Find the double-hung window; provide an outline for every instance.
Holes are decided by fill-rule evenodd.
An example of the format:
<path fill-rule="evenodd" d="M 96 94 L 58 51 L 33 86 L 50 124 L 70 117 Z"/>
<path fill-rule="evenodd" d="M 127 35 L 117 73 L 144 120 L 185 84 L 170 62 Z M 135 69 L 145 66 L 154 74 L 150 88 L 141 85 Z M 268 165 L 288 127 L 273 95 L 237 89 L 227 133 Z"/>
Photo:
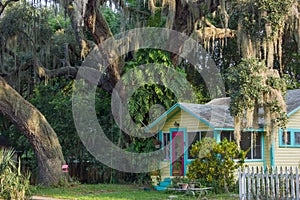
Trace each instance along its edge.
<path fill-rule="evenodd" d="M 248 152 L 245 158 L 249 160 L 262 159 L 262 133 L 260 132 L 241 132 L 241 140 L 240 145 L 241 149 L 245 151 L 248 150 Z M 233 132 L 231 131 L 229 132 L 225 131 L 221 133 L 221 140 L 227 138 L 228 141 L 235 141 Z"/>
<path fill-rule="evenodd" d="M 164 158 L 165 160 L 169 160 L 170 158 L 170 133 L 163 132 L 162 135 L 162 147 L 164 147 Z"/>
<path fill-rule="evenodd" d="M 190 145 L 188 147 L 188 159 L 194 159 L 194 157 L 190 155 L 190 151 L 192 147 L 192 145 L 199 141 L 200 141 L 205 137 L 213 137 L 213 132 L 211 131 L 194 131 L 192 132 L 188 132 L 187 135 L 188 139 L 188 143 L 186 144 Z"/>
<path fill-rule="evenodd" d="M 279 143 L 280 147 L 296 147 L 300 148 L 300 129 L 287 129 L 286 131 L 280 130 L 279 137 Z"/>

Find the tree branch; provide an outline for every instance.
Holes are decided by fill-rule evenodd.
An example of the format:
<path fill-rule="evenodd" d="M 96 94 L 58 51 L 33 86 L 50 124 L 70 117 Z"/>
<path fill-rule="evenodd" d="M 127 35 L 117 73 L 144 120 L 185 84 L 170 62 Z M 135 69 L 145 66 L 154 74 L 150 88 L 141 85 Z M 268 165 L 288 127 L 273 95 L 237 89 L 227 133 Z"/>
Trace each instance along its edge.
<path fill-rule="evenodd" d="M 93 0 L 88 0 L 88 2 L 86 6 L 86 9 L 84 19 L 85 24 L 90 31 L 92 35 L 95 40 L 97 45 L 101 44 L 106 40 L 113 37 L 113 35 L 104 16 L 103 15 L 99 10 L 97 6 L 97 2 Z M 107 68 L 106 70 L 106 74 L 101 81 L 104 83 L 101 87 L 107 91 L 111 93 L 115 85 L 120 79 L 121 75 L 120 75 L 124 64 L 122 58 L 118 58 L 117 60 L 111 60 L 112 58 L 116 58 L 111 54 L 114 52 L 111 52 L 106 54 L 107 57 L 105 62 L 109 63 L 110 64 Z"/>
<path fill-rule="evenodd" d="M 20 0 L 7 0 L 3 5 L 1 1 L 0 4 L 0 16 L 4 11 L 4 10 L 8 4 L 10 4 L 12 2 L 17 2 Z"/>
<path fill-rule="evenodd" d="M 236 31 L 234 30 L 222 28 L 218 28 L 213 26 L 214 27 L 205 27 L 204 30 L 200 29 L 201 30 L 195 30 L 195 32 L 198 38 L 202 41 L 206 41 L 210 39 L 217 39 L 232 38 L 236 36 Z"/>
<path fill-rule="evenodd" d="M 133 12 L 147 16 L 150 16 L 150 13 L 143 11 L 135 9 L 131 7 L 130 7 L 127 6 L 122 9 L 127 10 L 128 10 Z"/>
<path fill-rule="evenodd" d="M 11 56 L 15 59 L 16 57 L 16 65 L 19 66 L 20 65 L 20 61 L 16 55 L 15 52 L 14 52 L 6 47 L 5 45 L 4 47 L 4 52 Z"/>
<path fill-rule="evenodd" d="M 144 11 L 138 10 L 134 8 L 127 6 L 125 4 L 124 0 L 121 0 L 117 2 L 119 3 L 119 4 L 122 9 L 127 10 L 140 14 L 147 16 L 150 16 L 150 13 Z"/>
<path fill-rule="evenodd" d="M 38 68 L 38 74 L 41 79 L 43 77 L 52 78 L 64 76 L 69 76 L 73 78 L 75 78 L 77 74 L 78 69 L 74 67 L 68 66 L 56 69 L 50 70 L 40 66 Z"/>

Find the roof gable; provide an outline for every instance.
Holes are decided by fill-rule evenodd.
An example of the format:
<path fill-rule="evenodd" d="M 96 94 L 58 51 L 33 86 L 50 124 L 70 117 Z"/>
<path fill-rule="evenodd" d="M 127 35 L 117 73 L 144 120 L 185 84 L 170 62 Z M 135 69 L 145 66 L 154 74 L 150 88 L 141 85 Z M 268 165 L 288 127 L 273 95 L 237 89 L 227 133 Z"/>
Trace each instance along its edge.
<path fill-rule="evenodd" d="M 173 106 L 156 120 L 146 127 L 146 130 L 149 130 L 156 125 L 162 120 L 167 118 L 170 113 L 177 109 L 181 109 L 193 116 L 200 121 L 208 126 L 212 128 L 234 128 L 234 122 L 233 118 L 230 114 L 229 110 L 230 98 L 225 96 L 224 98 L 220 98 L 214 99 L 206 104 L 179 103 L 177 103 Z M 300 89 L 295 90 L 288 90 L 287 93 L 286 98 L 287 112 L 289 117 L 300 110 Z"/>
<path fill-rule="evenodd" d="M 148 125 L 145 129 L 146 132 L 148 132 L 153 128 L 156 126 L 159 126 L 159 123 L 164 120 L 166 120 L 166 119 L 168 116 L 170 114 L 177 109 L 180 108 L 179 103 L 177 103 L 174 105 L 168 110 L 164 113 L 158 118 Z"/>
<path fill-rule="evenodd" d="M 218 128 L 222 127 L 231 128 L 233 127 L 233 120 L 230 114 L 228 107 L 223 105 L 216 105 L 200 104 L 180 103 L 178 104 L 180 104 L 182 108 L 184 108 L 194 115 L 195 117 L 203 122 L 204 121 L 208 125 L 213 128 Z"/>

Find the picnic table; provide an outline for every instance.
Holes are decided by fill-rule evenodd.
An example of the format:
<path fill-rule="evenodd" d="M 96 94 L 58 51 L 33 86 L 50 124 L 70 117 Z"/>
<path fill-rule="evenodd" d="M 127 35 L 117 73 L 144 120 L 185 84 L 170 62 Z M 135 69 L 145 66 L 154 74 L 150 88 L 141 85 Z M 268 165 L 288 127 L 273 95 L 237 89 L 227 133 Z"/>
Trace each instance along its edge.
<path fill-rule="evenodd" d="M 194 196 L 197 194 L 198 194 L 197 200 L 198 199 L 202 196 L 206 196 L 208 192 L 208 190 L 210 190 L 213 188 L 211 187 L 201 187 L 201 184 L 199 183 L 191 182 L 186 184 L 188 184 L 189 185 L 185 188 L 182 188 L 182 185 L 185 185 L 186 183 L 177 183 L 178 188 L 168 188 L 166 189 L 172 191 L 185 192 L 186 195 L 191 194 Z M 200 185 L 200 187 L 191 187 L 191 185 Z"/>

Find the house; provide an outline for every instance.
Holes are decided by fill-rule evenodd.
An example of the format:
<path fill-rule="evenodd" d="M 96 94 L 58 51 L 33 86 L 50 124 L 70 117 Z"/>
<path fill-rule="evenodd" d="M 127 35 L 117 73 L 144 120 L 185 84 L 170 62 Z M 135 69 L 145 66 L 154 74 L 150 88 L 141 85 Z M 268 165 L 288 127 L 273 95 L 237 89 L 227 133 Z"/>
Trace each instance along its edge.
<path fill-rule="evenodd" d="M 188 165 L 193 159 L 189 154 L 189 150 L 192 144 L 204 137 L 214 137 L 219 142 L 226 137 L 230 142 L 234 140 L 233 132 L 234 130 L 234 121 L 229 111 L 230 98 L 221 98 L 213 100 L 206 104 L 177 103 L 158 118 L 146 127 L 146 131 L 157 132 L 158 137 L 161 142 L 161 147 L 164 151 L 164 158 L 160 164 L 167 167 L 161 169 L 161 177 L 183 176 L 186 175 Z M 295 90 L 291 90 L 287 92 L 286 100 L 288 117 L 287 134 L 283 134 L 283 130 L 279 130 L 279 134 L 276 141 L 269 145 L 264 130 L 263 125 L 256 129 L 248 129 L 241 133 L 241 149 L 245 150 L 250 148 L 245 161 L 248 166 L 300 166 L 300 89 Z"/>

